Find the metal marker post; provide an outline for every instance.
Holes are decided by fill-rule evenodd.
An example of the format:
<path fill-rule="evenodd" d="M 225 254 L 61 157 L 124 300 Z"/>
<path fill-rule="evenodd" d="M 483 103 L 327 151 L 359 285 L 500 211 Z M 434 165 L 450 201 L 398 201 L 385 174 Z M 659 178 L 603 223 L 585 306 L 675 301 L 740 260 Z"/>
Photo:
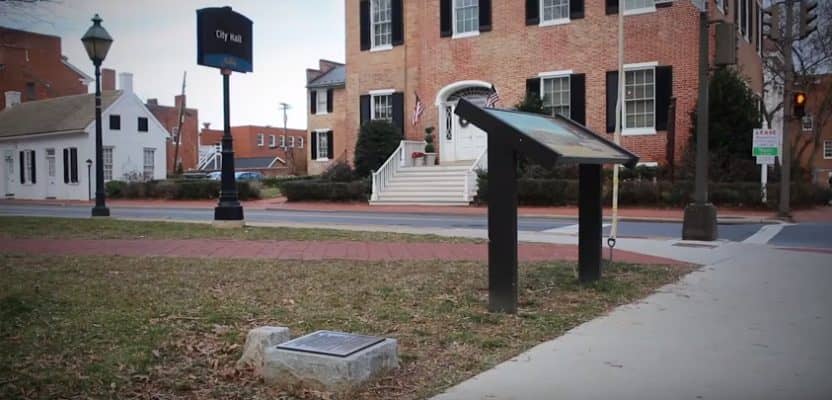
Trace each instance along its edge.
<path fill-rule="evenodd" d="M 233 139 L 231 135 L 230 122 L 230 82 L 231 69 L 222 69 L 223 81 L 224 115 L 224 134 L 221 141 L 222 145 L 222 153 L 221 187 L 220 196 L 218 205 L 215 209 L 215 220 L 236 221 L 243 221 L 243 209 L 238 199 L 238 194 L 236 186 L 233 145 Z"/>

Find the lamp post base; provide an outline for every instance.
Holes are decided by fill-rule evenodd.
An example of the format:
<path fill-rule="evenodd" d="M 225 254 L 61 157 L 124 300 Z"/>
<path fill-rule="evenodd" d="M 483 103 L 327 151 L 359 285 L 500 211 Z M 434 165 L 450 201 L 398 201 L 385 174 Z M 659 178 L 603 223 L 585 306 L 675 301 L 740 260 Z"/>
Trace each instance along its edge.
<path fill-rule="evenodd" d="M 91 212 L 92 217 L 109 217 L 110 215 L 110 211 L 108 207 L 102 206 L 96 206 L 92 208 L 92 214 Z"/>
<path fill-rule="evenodd" d="M 710 203 L 704 204 L 690 204 L 685 208 L 684 215 L 682 238 L 684 240 L 711 241 L 716 240 L 718 235 L 717 214 L 717 208 Z"/>
<path fill-rule="evenodd" d="M 244 217 L 243 208 L 239 203 L 235 205 L 226 205 L 222 204 L 215 207 L 214 220 L 217 221 L 243 221 Z"/>

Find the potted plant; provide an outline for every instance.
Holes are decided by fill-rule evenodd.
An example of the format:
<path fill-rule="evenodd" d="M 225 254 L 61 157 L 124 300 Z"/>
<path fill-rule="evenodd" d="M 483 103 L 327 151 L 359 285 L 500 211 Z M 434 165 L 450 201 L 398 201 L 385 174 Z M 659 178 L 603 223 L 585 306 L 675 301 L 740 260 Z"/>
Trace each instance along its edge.
<path fill-rule="evenodd" d="M 434 138 L 433 134 L 434 128 L 433 126 L 425 128 L 425 142 L 426 142 L 424 150 L 425 152 L 425 164 L 429 166 L 435 165 L 436 161 L 436 156 L 434 142 L 433 144 Z"/>
<path fill-rule="evenodd" d="M 425 154 L 426 153 L 420 152 L 414 152 L 411 154 L 412 166 L 416 166 L 422 164 L 424 164 Z"/>

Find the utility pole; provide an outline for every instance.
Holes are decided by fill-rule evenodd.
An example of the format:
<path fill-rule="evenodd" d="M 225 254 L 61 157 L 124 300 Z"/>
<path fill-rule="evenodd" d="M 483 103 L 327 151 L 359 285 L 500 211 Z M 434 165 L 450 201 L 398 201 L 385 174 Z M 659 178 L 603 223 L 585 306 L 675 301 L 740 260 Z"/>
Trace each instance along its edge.
<path fill-rule="evenodd" d="M 287 111 L 290 107 L 289 103 L 282 102 L 279 104 L 283 114 L 283 124 L 284 136 L 285 140 L 283 149 L 286 154 L 287 162 L 291 164 L 290 166 L 290 173 L 294 175 L 295 170 L 294 161 L 294 148 L 290 149 L 285 145 L 288 141 L 287 116 Z"/>
<path fill-rule="evenodd" d="M 178 119 L 178 123 L 176 133 L 176 139 L 174 156 L 173 165 L 173 172 L 175 176 L 179 170 L 179 150 L 181 141 L 183 122 L 184 122 L 185 96 L 185 91 L 187 71 L 183 73 L 182 89 L 181 94 L 182 96 L 182 100 L 179 106 Z"/>
<path fill-rule="evenodd" d="M 717 239 L 717 210 L 708 200 L 708 129 L 709 119 L 708 115 L 709 103 L 708 87 L 709 83 L 709 26 L 707 1 L 703 1 L 700 8 L 699 23 L 699 68 L 698 72 L 699 84 L 698 103 L 697 108 L 696 147 L 695 190 L 695 202 L 685 207 L 682 236 L 684 240 L 691 240 L 712 241 Z"/>
<path fill-rule="evenodd" d="M 792 47 L 794 39 L 793 21 L 793 12 L 794 4 L 793 0 L 785 0 L 785 6 L 786 10 L 785 31 L 783 36 L 784 66 L 784 83 L 783 114 L 784 112 L 782 139 L 781 154 L 781 171 L 780 194 L 778 210 L 779 217 L 787 220 L 791 220 L 790 205 L 790 200 L 791 140 L 789 134 L 791 130 L 793 116 L 792 111 L 793 71 Z"/>

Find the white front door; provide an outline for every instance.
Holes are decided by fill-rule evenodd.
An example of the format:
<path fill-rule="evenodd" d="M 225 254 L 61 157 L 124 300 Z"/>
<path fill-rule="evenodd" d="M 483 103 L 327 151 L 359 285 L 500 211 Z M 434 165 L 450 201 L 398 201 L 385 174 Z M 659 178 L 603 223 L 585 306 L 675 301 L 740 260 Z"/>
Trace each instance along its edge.
<path fill-rule="evenodd" d="M 452 109 L 450 114 L 452 119 L 450 126 L 454 145 L 454 150 L 455 160 L 475 160 L 487 146 L 487 134 L 482 130 L 454 113 L 454 108 L 456 107 L 456 103 L 450 105 Z M 485 105 L 485 98 L 479 97 L 474 97 L 465 99 L 481 107 Z"/>
<path fill-rule="evenodd" d="M 6 175 L 3 179 L 4 187 L 3 194 L 8 197 L 14 196 L 13 190 L 15 179 L 15 164 L 14 155 L 13 151 L 5 151 L 4 158 Z"/>
<path fill-rule="evenodd" d="M 46 198 L 56 198 L 56 164 L 55 149 L 46 149 L 47 178 L 46 187 Z"/>

